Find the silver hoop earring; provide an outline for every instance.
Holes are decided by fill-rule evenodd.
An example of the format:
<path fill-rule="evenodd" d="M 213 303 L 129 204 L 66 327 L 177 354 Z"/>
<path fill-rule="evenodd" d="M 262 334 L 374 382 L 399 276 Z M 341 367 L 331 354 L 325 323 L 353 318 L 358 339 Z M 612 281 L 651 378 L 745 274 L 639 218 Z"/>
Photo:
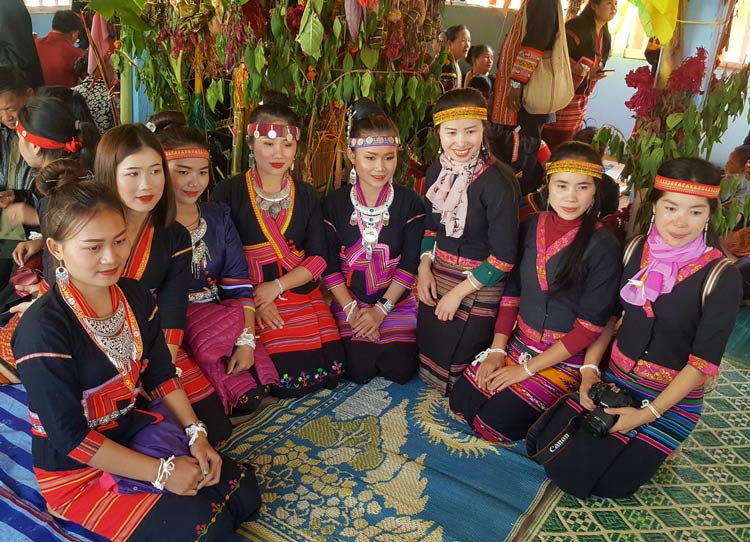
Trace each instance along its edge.
<path fill-rule="evenodd" d="M 57 267 L 55 272 L 56 280 L 57 284 L 63 287 L 69 285 L 69 275 L 67 270 L 62 264 Z"/>
<path fill-rule="evenodd" d="M 709 227 L 709 221 L 707 221 L 704 228 L 704 244 L 707 244 L 707 235 Z"/>
<path fill-rule="evenodd" d="M 290 167 L 290 171 L 294 171 L 295 163 L 294 161 L 293 161 Z"/>
<path fill-rule="evenodd" d="M 349 184 L 354 185 L 356 185 L 357 181 L 357 175 L 356 170 L 353 165 L 352 167 L 349 174 Z"/>
<path fill-rule="evenodd" d="M 654 215 L 652 211 L 652 217 L 651 215 L 650 223 L 649 227 L 647 231 L 647 236 L 650 234 L 654 225 L 655 219 L 655 213 Z"/>

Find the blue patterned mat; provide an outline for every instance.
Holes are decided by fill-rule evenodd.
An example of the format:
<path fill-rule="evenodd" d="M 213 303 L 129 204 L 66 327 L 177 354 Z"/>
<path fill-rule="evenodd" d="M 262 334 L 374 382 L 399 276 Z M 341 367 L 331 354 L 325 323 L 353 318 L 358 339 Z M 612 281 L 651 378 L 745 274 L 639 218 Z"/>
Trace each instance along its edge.
<path fill-rule="evenodd" d="M 0 542 L 45 542 L 54 541 L 87 542 L 101 539 L 73 523 L 53 519 L 46 511 L 46 505 L 40 493 L 32 468 L 30 424 L 28 420 L 28 410 L 26 406 L 26 393 L 21 385 L 0 386 Z"/>
<path fill-rule="evenodd" d="M 273 405 L 234 432 L 224 449 L 232 458 L 254 464 L 263 494 L 264 508 L 258 520 L 244 525 L 242 533 L 255 542 L 349 541 L 502 542 L 516 523 L 522 521 L 546 485 L 543 469 L 526 458 L 522 446 L 499 447 L 472 436 L 467 425 L 450 413 L 447 400 L 416 379 L 404 386 L 377 379 L 364 386 L 345 382 L 334 391 L 322 390 L 310 396 Z"/>

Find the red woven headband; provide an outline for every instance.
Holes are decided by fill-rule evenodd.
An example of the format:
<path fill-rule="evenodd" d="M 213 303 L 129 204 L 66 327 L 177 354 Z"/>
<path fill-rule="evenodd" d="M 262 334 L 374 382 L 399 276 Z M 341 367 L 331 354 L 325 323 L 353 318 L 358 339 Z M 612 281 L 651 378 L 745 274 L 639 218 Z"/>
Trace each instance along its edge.
<path fill-rule="evenodd" d="M 197 158 L 201 159 L 210 160 L 210 154 L 207 149 L 198 147 L 194 148 L 181 148 L 165 150 L 164 152 L 168 161 L 171 161 L 181 159 Z"/>
<path fill-rule="evenodd" d="M 59 149 L 64 149 L 72 154 L 81 149 L 81 141 L 75 136 L 70 140 L 66 142 L 60 142 L 47 138 L 30 133 L 24 128 L 19 119 L 16 126 L 17 133 L 25 140 L 34 145 L 41 148 L 50 150 Z"/>
<path fill-rule="evenodd" d="M 721 187 L 717 185 L 709 185 L 688 181 L 669 178 L 660 175 L 656 175 L 654 185 L 654 189 L 675 193 L 690 195 L 712 199 L 718 198 Z"/>

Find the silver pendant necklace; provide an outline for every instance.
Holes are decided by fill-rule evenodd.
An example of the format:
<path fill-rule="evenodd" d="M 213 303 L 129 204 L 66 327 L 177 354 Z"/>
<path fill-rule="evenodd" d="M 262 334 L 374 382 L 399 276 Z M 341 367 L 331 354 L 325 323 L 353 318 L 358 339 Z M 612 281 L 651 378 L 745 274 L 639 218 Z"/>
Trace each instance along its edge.
<path fill-rule="evenodd" d="M 127 374 L 130 370 L 132 361 L 136 356 L 137 348 L 130 329 L 125 320 L 125 312 L 124 303 L 120 301 L 116 310 L 110 317 L 104 319 L 83 316 L 82 319 L 85 326 L 113 364 L 120 374 Z"/>
<path fill-rule="evenodd" d="M 359 202 L 356 193 L 358 188 L 352 187 L 350 191 L 350 200 L 354 208 L 350 220 L 350 225 L 359 225 L 360 232 L 362 236 L 362 245 L 365 249 L 366 259 L 371 261 L 373 251 L 378 243 L 380 231 L 383 225 L 388 225 L 390 219 L 389 208 L 393 201 L 395 191 L 390 183 L 386 200 L 382 205 L 374 207 L 369 207 Z"/>
<path fill-rule="evenodd" d="M 280 191 L 273 193 L 268 192 L 259 187 L 254 178 L 253 183 L 253 187 L 256 194 L 256 201 L 263 212 L 266 211 L 275 220 L 283 209 L 288 209 L 290 205 L 291 201 L 290 195 L 291 191 L 291 180 L 285 178 L 286 184 Z"/>
<path fill-rule="evenodd" d="M 210 258 L 209 250 L 203 238 L 207 231 L 207 223 L 203 217 L 199 217 L 198 225 L 195 229 L 190 231 L 191 243 L 193 247 L 191 265 L 193 275 L 196 279 L 200 276 L 200 272 L 205 268 Z"/>

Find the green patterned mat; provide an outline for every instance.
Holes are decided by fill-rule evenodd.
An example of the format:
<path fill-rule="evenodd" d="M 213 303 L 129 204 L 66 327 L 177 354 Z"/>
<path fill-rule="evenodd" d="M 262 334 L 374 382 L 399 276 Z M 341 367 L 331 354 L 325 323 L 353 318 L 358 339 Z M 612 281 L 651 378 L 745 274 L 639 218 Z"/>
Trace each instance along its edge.
<path fill-rule="evenodd" d="M 740 364 L 746 368 L 750 368 L 750 307 L 744 305 L 738 313 L 733 332 L 728 341 L 725 353 L 725 359 L 729 359 Z"/>
<path fill-rule="evenodd" d="M 556 488 L 548 487 L 545 496 L 524 524 L 517 527 L 511 540 L 524 542 L 750 542 L 750 370 L 724 363 L 718 387 L 706 398 L 704 413 L 698 426 L 682 447 L 659 470 L 652 483 L 642 487 L 632 498 L 616 500 L 593 499 L 581 500 L 564 494 Z"/>

